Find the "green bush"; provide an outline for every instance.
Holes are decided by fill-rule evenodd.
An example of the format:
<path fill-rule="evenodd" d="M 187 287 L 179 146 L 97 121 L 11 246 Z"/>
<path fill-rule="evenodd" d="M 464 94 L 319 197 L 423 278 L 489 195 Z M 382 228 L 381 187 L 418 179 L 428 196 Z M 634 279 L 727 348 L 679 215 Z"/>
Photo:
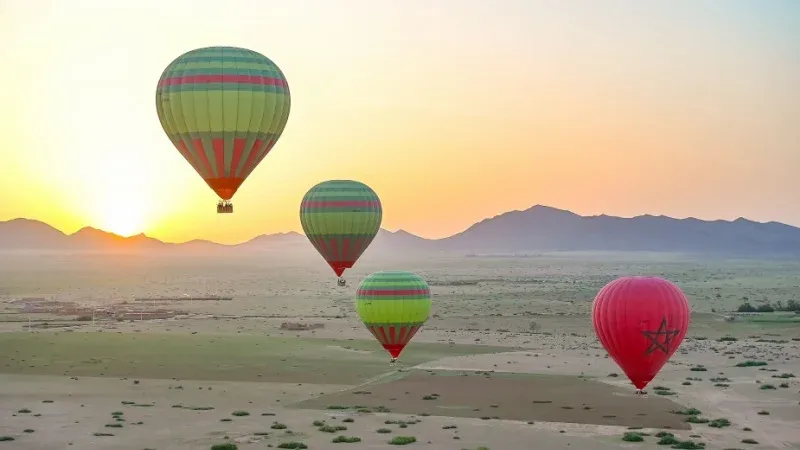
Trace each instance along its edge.
<path fill-rule="evenodd" d="M 749 361 L 744 361 L 736 364 L 735 367 L 754 367 L 767 366 L 768 364 L 767 362 L 761 361 L 757 361 L 747 360 Z"/>
<path fill-rule="evenodd" d="M 284 449 L 293 449 L 297 450 L 308 449 L 307 445 L 301 442 L 285 442 L 278 445 L 277 444 L 277 448 Z"/>
<path fill-rule="evenodd" d="M 235 444 L 231 443 L 225 443 L 221 444 L 216 444 L 211 446 L 211 450 L 237 450 L 238 448 L 239 447 Z"/>
<path fill-rule="evenodd" d="M 640 442 L 644 441 L 644 437 L 641 433 L 633 432 L 627 432 L 623 434 L 622 440 L 628 442 Z"/>
<path fill-rule="evenodd" d="M 700 424 L 709 423 L 709 419 L 704 418 L 696 416 L 688 416 L 685 422 L 689 423 Z"/>
<path fill-rule="evenodd" d="M 705 449 L 705 444 L 692 441 L 681 441 L 671 446 L 671 448 L 675 449 L 690 450 L 698 450 Z"/>
<path fill-rule="evenodd" d="M 417 442 L 416 438 L 412 436 L 397 436 L 388 442 L 391 445 L 406 445 L 411 444 Z"/>
<path fill-rule="evenodd" d="M 699 410 L 695 408 L 687 408 L 689 409 L 670 411 L 674 414 L 693 416 L 702 414 L 703 413 Z"/>
<path fill-rule="evenodd" d="M 657 445 L 669 445 L 671 446 L 680 443 L 680 441 L 670 434 L 662 437 L 660 439 L 657 443 Z"/>
<path fill-rule="evenodd" d="M 714 419 L 707 424 L 711 427 L 716 428 L 723 428 L 727 427 L 731 425 L 731 423 L 728 419 L 724 418 L 720 418 L 718 419 Z"/>
<path fill-rule="evenodd" d="M 357 437 L 351 437 L 340 435 L 333 439 L 331 443 L 354 443 L 361 442 L 361 438 Z"/>

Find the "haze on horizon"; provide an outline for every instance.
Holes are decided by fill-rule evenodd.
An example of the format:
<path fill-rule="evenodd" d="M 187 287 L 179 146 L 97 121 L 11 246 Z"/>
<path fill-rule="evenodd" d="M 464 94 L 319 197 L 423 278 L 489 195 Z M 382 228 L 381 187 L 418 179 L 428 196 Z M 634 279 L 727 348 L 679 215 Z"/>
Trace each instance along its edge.
<path fill-rule="evenodd" d="M 646 2 L 429 0 L 411 8 L 389 0 L 296 1 L 232 0 L 223 3 L 204 0 L 143 1 L 125 4 L 95 0 L 0 1 L 0 58 L 7 69 L 0 73 L 0 82 L 6 87 L 0 121 L 4 144 L 0 152 L 7 173 L 0 180 L 5 195 L 0 220 L 22 217 L 42 220 L 68 233 L 88 225 L 124 235 L 142 232 L 170 243 L 204 238 L 225 243 L 241 242 L 259 234 L 300 230 L 297 205 L 308 188 L 325 179 L 357 179 L 372 186 L 384 202 L 384 229 L 403 229 L 426 238 L 449 236 L 488 216 L 541 203 L 585 214 L 635 215 L 649 213 L 683 217 L 772 220 L 800 225 L 800 127 L 800 3 L 791 0 L 739 1 Z M 272 58 L 287 75 L 292 93 L 292 110 L 282 138 L 233 199 L 237 213 L 219 217 L 215 212 L 216 197 L 173 147 L 159 125 L 154 104 L 155 85 L 165 65 L 185 51 L 210 44 L 249 47 Z"/>

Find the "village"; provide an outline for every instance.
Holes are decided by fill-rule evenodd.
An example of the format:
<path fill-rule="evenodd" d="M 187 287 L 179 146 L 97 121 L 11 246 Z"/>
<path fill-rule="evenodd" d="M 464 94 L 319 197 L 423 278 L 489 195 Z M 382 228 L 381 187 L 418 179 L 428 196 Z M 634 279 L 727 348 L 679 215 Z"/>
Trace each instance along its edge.
<path fill-rule="evenodd" d="M 24 297 L 5 301 L 13 308 L 17 308 L 20 314 L 48 314 L 58 316 L 67 316 L 79 321 L 114 320 L 138 320 L 169 319 L 185 313 L 174 309 L 153 308 L 157 303 L 162 303 L 168 299 L 160 302 L 155 299 L 149 304 L 147 310 L 144 303 L 133 304 L 125 300 L 107 305 L 99 306 L 70 301 L 55 300 L 43 297 Z"/>
<path fill-rule="evenodd" d="M 28 297 L 8 299 L 1 301 L 12 307 L 4 309 L 4 315 L 27 315 L 27 319 L 13 321 L 18 322 L 31 321 L 30 314 L 36 314 L 35 324 L 28 324 L 25 328 L 48 328 L 54 325 L 42 321 L 46 315 L 57 316 L 58 321 L 96 322 L 101 321 L 133 321 L 198 318 L 209 315 L 188 312 L 173 308 L 156 308 L 155 306 L 181 301 L 204 300 L 231 300 L 231 297 L 208 296 L 195 298 L 183 297 L 157 297 L 135 298 L 134 303 L 124 300 L 108 305 L 100 306 L 65 300 L 58 300 L 42 297 Z M 292 331 L 312 331 L 324 328 L 324 323 L 281 322 L 280 329 Z"/>

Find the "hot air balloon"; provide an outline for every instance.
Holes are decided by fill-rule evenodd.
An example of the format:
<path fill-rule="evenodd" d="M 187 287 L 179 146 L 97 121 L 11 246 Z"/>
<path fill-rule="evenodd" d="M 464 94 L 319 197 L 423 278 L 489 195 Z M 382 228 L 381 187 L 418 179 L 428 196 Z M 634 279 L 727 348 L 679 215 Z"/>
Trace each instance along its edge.
<path fill-rule="evenodd" d="M 612 281 L 601 289 L 594 300 L 592 314 L 593 324 L 597 337 L 610 355 L 622 369 L 640 393 L 655 376 L 680 345 L 687 331 L 690 320 L 690 310 L 686 297 L 676 285 L 664 279 L 656 277 L 624 277 Z"/>
<path fill-rule="evenodd" d="M 156 91 L 156 108 L 161 125 L 175 147 L 220 198 L 217 207 L 217 213 L 232 213 L 233 209 L 230 200 L 244 181 L 271 150 L 283 132 L 290 110 L 290 94 L 286 78 L 276 64 L 263 55 L 248 49 L 233 47 L 207 47 L 189 51 L 172 61 L 162 73 Z"/>
<path fill-rule="evenodd" d="M 352 268 L 357 260 L 370 244 L 379 231 L 382 219 L 382 206 L 377 194 L 368 186 L 358 181 L 342 180 L 328 180 L 320 183 L 311 188 L 303 197 L 300 208 L 300 221 L 307 238 L 328 263 L 339 278 L 338 282 L 341 287 L 345 285 L 342 275 L 346 268 Z"/>
<path fill-rule="evenodd" d="M 371 274 L 362 281 L 357 290 L 355 307 L 358 315 L 364 324 L 392 357 L 391 363 L 395 362 L 407 344 L 428 318 L 431 306 L 430 288 L 423 278 L 416 274 L 402 271 L 385 271 Z"/>

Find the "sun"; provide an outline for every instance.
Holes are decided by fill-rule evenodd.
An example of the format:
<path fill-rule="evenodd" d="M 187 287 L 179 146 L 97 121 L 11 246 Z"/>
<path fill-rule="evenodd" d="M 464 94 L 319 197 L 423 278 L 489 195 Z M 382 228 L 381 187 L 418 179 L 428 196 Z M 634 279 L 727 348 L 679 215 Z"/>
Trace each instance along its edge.
<path fill-rule="evenodd" d="M 144 216 L 142 208 L 132 205 L 127 201 L 115 201 L 114 203 L 105 207 L 102 212 L 103 217 L 99 226 L 103 230 L 111 232 L 121 236 L 126 237 L 141 233 L 144 229 L 145 223 Z"/>
<path fill-rule="evenodd" d="M 118 185 L 104 191 L 92 206 L 93 223 L 100 229 L 125 237 L 142 233 L 149 224 L 153 210 L 153 206 L 147 196 L 130 186 L 122 186 Z"/>

